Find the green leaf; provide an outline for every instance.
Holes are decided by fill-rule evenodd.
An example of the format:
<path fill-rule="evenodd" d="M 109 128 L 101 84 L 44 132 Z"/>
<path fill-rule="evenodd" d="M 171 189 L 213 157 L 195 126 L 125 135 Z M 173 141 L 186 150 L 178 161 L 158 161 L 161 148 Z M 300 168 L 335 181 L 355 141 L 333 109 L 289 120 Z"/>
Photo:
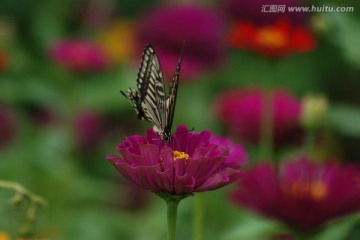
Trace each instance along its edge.
<path fill-rule="evenodd" d="M 359 214 L 347 217 L 336 220 L 330 224 L 321 232 L 313 239 L 316 240 L 325 240 L 329 239 L 334 240 L 342 240 L 347 239 L 347 237 L 351 231 L 354 227 L 354 226 L 359 220 L 360 215 Z"/>
<path fill-rule="evenodd" d="M 353 137 L 360 137 L 360 109 L 359 107 L 348 105 L 343 104 L 332 107 L 329 112 L 329 119 L 333 127 L 342 134 Z"/>
<path fill-rule="evenodd" d="M 360 67 L 360 46 L 358 43 L 358 39 L 360 39 L 360 24 L 357 20 L 350 15 L 345 13 L 335 13 L 331 14 L 323 14 L 324 19 L 328 22 L 333 31 L 328 31 L 329 39 L 333 39 L 333 42 L 341 48 L 346 59 L 353 64 L 358 67 Z"/>
<path fill-rule="evenodd" d="M 237 225 L 223 236 L 223 239 L 228 240 L 240 240 L 263 239 L 267 239 L 263 236 L 268 236 L 268 234 L 279 228 L 279 224 L 274 221 L 268 220 L 264 218 L 261 218 L 255 215 L 251 214 L 250 214 Z"/>

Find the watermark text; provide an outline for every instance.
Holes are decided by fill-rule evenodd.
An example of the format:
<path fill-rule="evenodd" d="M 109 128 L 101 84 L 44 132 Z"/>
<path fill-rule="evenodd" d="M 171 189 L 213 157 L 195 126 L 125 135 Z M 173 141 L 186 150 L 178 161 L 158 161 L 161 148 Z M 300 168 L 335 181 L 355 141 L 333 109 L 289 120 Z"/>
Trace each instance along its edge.
<path fill-rule="evenodd" d="M 302 7 L 297 6 L 297 7 L 293 6 L 279 5 L 262 5 L 262 7 L 261 12 L 270 13 L 276 13 L 295 12 L 293 13 L 300 12 L 316 13 L 325 12 L 354 12 L 354 7 L 350 6 L 337 7 L 324 5 L 320 6 L 314 6 L 316 5 L 308 6 L 300 6 Z"/>

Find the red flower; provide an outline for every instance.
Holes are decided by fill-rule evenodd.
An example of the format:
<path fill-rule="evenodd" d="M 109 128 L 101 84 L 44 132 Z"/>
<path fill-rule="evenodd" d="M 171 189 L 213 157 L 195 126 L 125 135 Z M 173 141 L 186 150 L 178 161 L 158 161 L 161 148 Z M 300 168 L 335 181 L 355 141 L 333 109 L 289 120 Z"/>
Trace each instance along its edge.
<path fill-rule="evenodd" d="M 297 160 L 292 162 L 287 162 L 277 169 L 268 163 L 258 165 L 249 170 L 242 179 L 237 189 L 231 195 L 232 200 L 236 203 L 271 218 L 278 220 L 291 227 L 300 230 L 314 230 L 320 227 L 328 221 L 332 220 L 339 217 L 354 213 L 360 210 L 360 167 L 355 165 L 342 166 L 334 163 L 321 164 L 312 162 L 308 159 L 302 157 Z"/>
<path fill-rule="evenodd" d="M 287 20 L 278 20 L 276 23 L 270 25 L 256 26 L 256 25 L 246 21 L 242 21 L 238 22 L 231 28 L 228 43 L 233 47 L 252 51 L 270 59 L 279 58 L 294 53 L 308 52 L 314 49 L 315 45 L 315 39 L 309 30 L 303 26 L 294 26 Z"/>
<path fill-rule="evenodd" d="M 257 144 L 260 137 L 261 119 L 263 111 L 264 94 L 262 90 L 257 88 L 251 89 L 238 89 L 223 91 L 216 101 L 215 106 L 216 114 L 219 120 L 223 122 L 230 132 L 237 136 L 240 139 L 248 143 Z M 301 130 L 299 122 L 301 111 L 301 102 L 289 91 L 278 89 L 274 91 L 274 98 L 273 102 L 274 110 L 273 116 L 274 140 L 277 146 L 297 142 L 299 142 L 299 134 Z"/>

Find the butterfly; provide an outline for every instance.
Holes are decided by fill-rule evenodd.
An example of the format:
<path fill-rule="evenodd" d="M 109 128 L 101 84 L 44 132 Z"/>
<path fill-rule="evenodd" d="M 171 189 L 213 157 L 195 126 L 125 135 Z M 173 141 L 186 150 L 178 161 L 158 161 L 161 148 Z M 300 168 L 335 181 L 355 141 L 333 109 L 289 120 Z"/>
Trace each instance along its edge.
<path fill-rule="evenodd" d="M 137 76 L 137 90 L 129 88 L 125 94 L 122 90 L 121 92 L 130 102 L 135 110 L 139 119 L 148 121 L 154 124 L 153 130 L 160 136 L 163 141 L 171 140 L 171 131 L 175 109 L 177 94 L 180 73 L 182 57 L 179 59 L 170 87 L 168 94 L 165 93 L 165 83 L 159 60 L 155 51 L 151 45 L 147 45 L 143 52 L 141 63 Z"/>

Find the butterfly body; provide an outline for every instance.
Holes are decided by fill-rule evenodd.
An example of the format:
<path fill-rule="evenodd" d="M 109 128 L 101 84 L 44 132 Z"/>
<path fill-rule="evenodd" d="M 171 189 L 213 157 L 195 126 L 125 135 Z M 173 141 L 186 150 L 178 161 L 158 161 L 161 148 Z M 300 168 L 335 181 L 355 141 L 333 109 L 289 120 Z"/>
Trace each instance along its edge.
<path fill-rule="evenodd" d="M 136 112 L 139 119 L 145 120 L 153 123 L 154 125 L 153 130 L 160 136 L 163 141 L 171 140 L 171 131 L 176 101 L 181 65 L 181 58 L 180 58 L 167 95 L 165 91 L 165 83 L 159 60 L 152 46 L 151 45 L 147 45 L 144 50 L 140 68 L 137 77 L 137 90 L 129 88 L 125 93 L 121 91 L 122 94 L 129 100 Z"/>

